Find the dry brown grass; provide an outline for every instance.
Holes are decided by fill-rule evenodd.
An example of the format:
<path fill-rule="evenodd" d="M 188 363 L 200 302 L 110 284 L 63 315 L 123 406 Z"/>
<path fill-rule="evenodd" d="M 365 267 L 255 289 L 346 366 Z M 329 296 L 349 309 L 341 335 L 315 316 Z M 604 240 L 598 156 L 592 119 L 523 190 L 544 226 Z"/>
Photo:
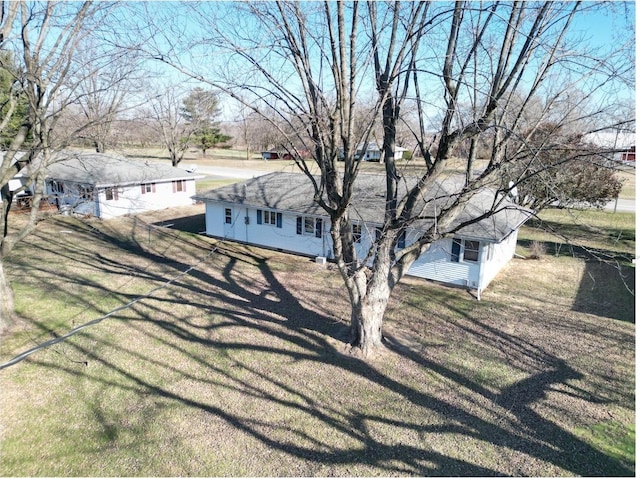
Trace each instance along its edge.
<path fill-rule="evenodd" d="M 613 457 L 589 430 L 610 422 L 626 427 L 634 423 L 634 325 L 617 316 L 617 303 L 593 312 L 576 306 L 587 265 L 571 257 L 512 262 L 478 302 L 465 292 L 408 278 L 394 292 L 385 327 L 387 348 L 378 358 L 365 362 L 343 353 L 349 305 L 338 273 L 301 257 L 216 241 L 170 229 L 148 227 L 149 223 L 166 222 L 197 230 L 202 206 L 102 222 L 59 218 L 42 223 L 9 260 L 23 326 L 3 341 L 1 360 L 134 299 L 198 263 L 198 267 L 148 298 L 58 345 L 39 352 L 19 364 L 0 371 L 2 439 L 1 472 L 14 475 L 632 475 L 636 465 L 626 457 Z"/>

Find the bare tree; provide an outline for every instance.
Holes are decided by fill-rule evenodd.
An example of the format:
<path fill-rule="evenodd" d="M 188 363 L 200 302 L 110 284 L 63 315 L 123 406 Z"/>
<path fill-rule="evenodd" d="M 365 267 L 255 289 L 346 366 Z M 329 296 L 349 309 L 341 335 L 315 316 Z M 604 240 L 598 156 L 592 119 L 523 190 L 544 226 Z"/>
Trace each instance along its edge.
<path fill-rule="evenodd" d="M 315 200 L 330 217 L 334 254 L 351 299 L 351 346 L 366 355 L 381 345 L 383 317 L 393 288 L 416 260 L 438 240 L 452 236 L 465 227 L 515 207 L 509 199 L 510 189 L 541 173 L 538 167 L 504 185 L 501 173 L 509 164 L 522 159 L 530 138 L 528 133 L 553 118 L 568 128 L 574 126 L 586 132 L 610 123 L 616 106 L 597 93 L 605 87 L 623 88 L 620 77 L 630 73 L 621 60 L 633 44 L 620 44 L 619 51 L 596 51 L 572 30 L 575 19 L 600 5 L 563 2 L 476 2 L 438 3 L 422 2 L 360 3 L 276 2 L 209 6 L 205 4 L 191 5 L 191 23 L 200 22 L 202 30 L 192 29 L 193 37 L 183 36 L 184 42 L 172 42 L 170 52 L 162 47 L 175 37 L 170 30 L 148 50 L 157 59 L 229 95 L 259 114 L 286 140 L 285 145 L 314 186 Z M 379 211 L 383 226 L 365 258 L 357 255 L 353 230 L 352 194 L 361 165 L 357 158 L 358 145 L 372 139 L 377 121 L 381 121 L 386 185 L 384 211 Z M 400 169 L 394 158 L 399 123 L 413 127 L 413 135 L 424 162 L 422 171 Z M 459 188 L 446 192 L 446 200 L 432 201 L 429 193 L 456 170 L 455 159 L 461 159 Z M 459 216 L 471 198 L 490 189 L 494 199 L 487 209 L 461 221 Z M 420 220 L 432 224 L 401 248 L 399 240 Z M 201 69 L 188 56 L 200 57 L 214 51 L 218 68 Z M 310 150 L 317 169 L 313 170 L 302 158 L 301 147 Z M 366 115 L 356 122 L 357 104 L 370 104 Z M 402 109 L 415 112 L 416 121 L 403 120 Z M 582 94 L 574 101 L 566 102 L 567 92 L 577 90 Z M 488 157 L 479 159 L 478 146 L 485 143 Z M 541 106 L 535 116 L 530 105 L 536 102 Z"/>
<path fill-rule="evenodd" d="M 189 123 L 184 119 L 182 110 L 183 104 L 184 92 L 179 88 L 175 86 L 170 86 L 163 89 L 163 93 L 150 100 L 147 114 L 160 131 L 162 136 L 164 146 L 167 148 L 173 166 L 176 167 L 182 160 L 189 147 L 189 141 L 195 130 L 195 126 Z"/>
<path fill-rule="evenodd" d="M 0 240 L 0 330 L 5 330 L 11 324 L 13 316 L 13 294 L 4 272 L 3 261 L 16 244 L 35 228 L 43 187 L 43 169 L 50 159 L 53 148 L 52 132 L 61 113 L 75 98 L 76 86 L 69 81 L 72 75 L 73 55 L 81 40 L 89 35 L 95 26 L 102 23 L 101 15 L 111 8 L 110 4 L 37 2 L 10 2 L 3 1 L 0 6 L 0 49 L 12 52 L 16 67 L 12 72 L 13 82 L 9 107 L 0 123 L 0 132 L 4 133 L 19 101 L 26 101 L 27 111 L 18 130 L 13 133 L 9 146 L 3 155 L 0 170 L 0 184 L 2 196 L 2 207 L 0 214 L 2 233 Z M 27 221 L 23 226 L 15 228 L 8 227 L 14 195 L 29 186 L 33 191 L 32 209 Z M 22 187 L 12 191 L 8 183 L 20 171 L 27 178 Z"/>
<path fill-rule="evenodd" d="M 101 48 L 95 39 L 89 39 L 80 46 L 74 58 L 76 73 L 72 80 L 78 83 L 78 93 L 74 103 L 79 106 L 81 114 L 76 117 L 76 126 L 71 130 L 80 132 L 75 139 L 89 140 L 97 152 L 101 153 L 114 146 L 116 141 L 111 137 L 112 128 L 119 115 L 132 108 L 137 94 L 149 88 L 140 69 L 140 61 L 134 52 L 128 50 L 114 51 L 111 47 Z"/>

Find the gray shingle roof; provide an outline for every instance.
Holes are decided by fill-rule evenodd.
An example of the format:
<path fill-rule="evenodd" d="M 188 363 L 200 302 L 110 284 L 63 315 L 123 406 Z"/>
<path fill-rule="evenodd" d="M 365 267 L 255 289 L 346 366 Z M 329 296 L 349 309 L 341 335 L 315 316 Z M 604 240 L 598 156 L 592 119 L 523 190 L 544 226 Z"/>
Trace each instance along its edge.
<path fill-rule="evenodd" d="M 175 168 L 168 164 L 146 162 L 127 159 L 126 157 L 114 154 L 78 152 L 61 152 L 56 154 L 52 162 L 47 168 L 47 177 L 52 179 L 93 185 L 95 187 L 121 186 L 151 182 L 161 182 L 185 179 L 194 179 L 200 177 L 179 168 Z"/>
<path fill-rule="evenodd" d="M 304 174 L 276 172 L 231 185 L 215 189 L 199 194 L 195 198 L 201 200 L 245 205 L 309 215 L 326 215 L 323 209 L 314 202 L 314 190 L 310 181 Z M 386 183 L 384 175 L 372 174 L 359 174 L 355 183 L 350 215 L 352 219 L 374 224 L 381 224 L 384 213 Z M 499 242 L 520 226 L 532 215 L 531 211 L 520 208 L 508 201 L 499 210 L 490 217 L 465 227 L 456 234 L 464 237 Z M 452 193 L 460 190 L 460 181 L 464 179 L 457 175 L 435 184 L 428 197 L 423 198 L 418 207 L 424 210 L 420 211 L 424 218 L 416 223 L 416 227 L 426 228 L 433 224 L 431 209 L 435 212 L 452 201 Z M 481 215 L 492 207 L 496 191 L 484 189 L 479 191 L 469 200 L 453 222 L 454 226 Z M 399 197 L 403 196 L 418 180 L 409 178 L 400 184 Z"/>

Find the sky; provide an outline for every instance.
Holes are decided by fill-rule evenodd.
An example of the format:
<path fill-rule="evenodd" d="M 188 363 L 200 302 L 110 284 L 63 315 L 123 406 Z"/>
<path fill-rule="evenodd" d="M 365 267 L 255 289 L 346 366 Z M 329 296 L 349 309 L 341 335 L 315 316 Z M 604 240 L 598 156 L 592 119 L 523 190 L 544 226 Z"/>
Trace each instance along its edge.
<path fill-rule="evenodd" d="M 613 15 L 599 10 L 593 13 L 583 14 L 577 18 L 573 28 L 574 33 L 585 36 L 593 47 L 594 51 L 601 47 L 619 46 L 621 33 L 628 33 L 629 28 L 634 29 L 636 20 L 635 2 L 616 2 L 617 7 L 626 6 L 627 15 Z M 165 31 L 169 30 L 179 23 L 178 16 L 172 10 L 178 5 L 172 2 L 150 1 L 139 4 L 145 6 L 149 17 L 153 20 L 169 14 L 165 24 Z M 210 57 L 200 57 L 201 66 L 206 66 L 205 70 L 214 71 L 218 68 L 216 64 L 217 59 L 214 55 Z M 160 66 L 160 71 L 186 85 L 197 85 L 192 82 L 187 82 L 171 68 Z M 185 36 L 192 32 L 197 30 L 195 23 L 189 23 L 185 16 L 179 20 L 186 22 L 182 26 Z M 181 36 L 179 29 L 166 37 L 168 43 L 175 39 L 177 44 Z M 213 13 L 223 8 L 224 2 L 209 2 Z M 223 110 L 225 119 L 231 119 L 234 114 L 233 109 L 227 106 Z M 257 36 L 259 32 L 246 31 L 247 36 Z M 139 2 L 126 2 L 130 7 Z M 201 3 L 191 3 L 191 6 L 196 6 Z M 166 44 L 165 47 L 169 49 L 172 45 Z M 630 61 L 636 61 L 634 56 Z M 584 3 L 589 6 L 589 1 Z M 159 38 L 161 34 L 154 37 Z"/>

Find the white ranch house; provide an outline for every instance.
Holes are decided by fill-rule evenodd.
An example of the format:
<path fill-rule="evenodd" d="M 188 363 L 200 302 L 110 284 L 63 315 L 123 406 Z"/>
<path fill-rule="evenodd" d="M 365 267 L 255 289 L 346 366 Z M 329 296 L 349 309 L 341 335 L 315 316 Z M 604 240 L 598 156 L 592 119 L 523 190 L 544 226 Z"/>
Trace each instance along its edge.
<path fill-rule="evenodd" d="M 192 196 L 196 193 L 195 180 L 202 177 L 167 164 L 143 162 L 111 154 L 63 152 L 58 154 L 46 171 L 46 194 L 51 202 L 55 202 L 61 210 L 94 216 L 107 219 L 123 215 L 193 204 Z"/>
<path fill-rule="evenodd" d="M 315 257 L 334 258 L 329 219 L 325 212 L 313 201 L 314 193 L 310 180 L 303 174 L 277 172 L 205 192 L 194 198 L 205 203 L 206 234 L 215 237 Z M 509 202 L 507 206 L 489 218 L 465 227 L 454 237 L 436 241 L 412 266 L 407 274 L 447 284 L 476 290 L 479 295 L 513 256 L 515 251 L 518 229 L 531 215 L 530 211 L 520 209 Z M 352 230 L 358 239 L 357 249 L 360 257 L 365 257 L 379 230 L 384 203 L 384 175 L 360 174 L 355 186 L 350 218 L 359 218 L 352 223 Z M 484 190 L 469 201 L 456 220 L 460 224 L 485 212 L 495 197 L 495 191 Z M 431 207 L 440 207 L 456 186 L 457 178 L 452 178 L 439 185 L 433 196 L 441 199 L 429 203 Z M 426 220 L 415 224 L 414 228 L 407 231 L 403 239 L 406 245 L 415 240 L 430 222 Z"/>
<path fill-rule="evenodd" d="M 382 157 L 382 148 L 375 142 L 369 142 L 365 144 L 363 142 L 357 146 L 356 150 L 355 159 L 360 160 L 376 162 L 380 161 Z M 394 160 L 401 160 L 404 152 L 409 150 L 396 146 L 394 150 Z M 341 153 L 340 160 L 344 160 L 344 153 L 342 150 Z"/>

